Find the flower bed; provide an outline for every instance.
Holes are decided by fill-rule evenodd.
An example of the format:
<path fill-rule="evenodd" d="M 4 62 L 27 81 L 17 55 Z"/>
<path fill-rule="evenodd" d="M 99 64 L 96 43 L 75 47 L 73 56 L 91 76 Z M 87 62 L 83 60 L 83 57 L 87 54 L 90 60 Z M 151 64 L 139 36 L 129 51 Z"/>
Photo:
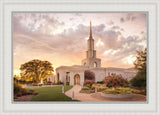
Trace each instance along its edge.
<path fill-rule="evenodd" d="M 103 92 L 103 93 L 108 94 L 115 94 L 113 95 L 120 94 L 131 94 L 133 92 L 128 88 L 117 88 L 116 90 L 112 89 L 108 89 L 104 91 Z"/>
<path fill-rule="evenodd" d="M 97 91 L 100 92 L 105 90 L 109 88 L 101 84 L 93 84 L 92 86 L 92 90 L 93 89 L 97 88 Z"/>
<path fill-rule="evenodd" d="M 125 79 L 120 75 L 113 74 L 110 76 L 105 77 L 103 81 L 104 81 L 104 84 L 108 87 L 116 87 L 114 88 L 118 87 L 122 87 L 127 86 L 128 82 L 126 79 Z"/>
<path fill-rule="evenodd" d="M 93 81 L 92 80 L 88 80 L 88 79 L 84 81 L 84 86 L 90 88 L 92 87 Z"/>
<path fill-rule="evenodd" d="M 80 93 L 87 93 L 85 94 L 95 93 L 95 90 L 89 90 L 91 89 L 87 90 L 80 90 Z"/>
<path fill-rule="evenodd" d="M 84 86 L 80 91 L 80 93 L 87 93 L 88 94 L 96 92 L 95 91 L 95 90 L 88 87 L 86 87 Z"/>
<path fill-rule="evenodd" d="M 120 87 L 116 89 L 117 90 L 111 89 L 112 88 L 106 90 L 102 92 L 101 91 L 101 96 L 105 97 L 114 98 L 128 98 L 132 97 L 132 94 L 144 94 L 144 90 L 139 90 L 128 88 L 124 88 Z"/>

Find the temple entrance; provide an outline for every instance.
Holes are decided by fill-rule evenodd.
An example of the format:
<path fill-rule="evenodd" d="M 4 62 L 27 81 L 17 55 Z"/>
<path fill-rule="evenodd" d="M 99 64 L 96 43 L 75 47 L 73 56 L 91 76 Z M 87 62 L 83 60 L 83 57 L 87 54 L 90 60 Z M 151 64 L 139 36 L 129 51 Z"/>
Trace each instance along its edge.
<path fill-rule="evenodd" d="M 74 77 L 74 85 L 80 85 L 80 75 L 78 74 L 77 73 Z"/>

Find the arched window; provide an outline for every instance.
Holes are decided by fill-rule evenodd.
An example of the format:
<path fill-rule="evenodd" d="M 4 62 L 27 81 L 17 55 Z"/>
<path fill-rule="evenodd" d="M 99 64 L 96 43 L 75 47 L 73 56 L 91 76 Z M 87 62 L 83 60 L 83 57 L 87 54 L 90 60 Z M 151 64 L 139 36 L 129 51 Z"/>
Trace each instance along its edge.
<path fill-rule="evenodd" d="M 66 82 L 69 82 L 70 80 L 70 78 L 69 73 L 71 72 L 66 72 Z"/>
<path fill-rule="evenodd" d="M 97 63 L 95 61 L 94 63 L 94 67 L 97 67 Z"/>
<path fill-rule="evenodd" d="M 86 66 L 86 62 L 85 61 L 84 66 Z"/>
<path fill-rule="evenodd" d="M 57 81 L 59 81 L 59 72 L 57 75 Z"/>

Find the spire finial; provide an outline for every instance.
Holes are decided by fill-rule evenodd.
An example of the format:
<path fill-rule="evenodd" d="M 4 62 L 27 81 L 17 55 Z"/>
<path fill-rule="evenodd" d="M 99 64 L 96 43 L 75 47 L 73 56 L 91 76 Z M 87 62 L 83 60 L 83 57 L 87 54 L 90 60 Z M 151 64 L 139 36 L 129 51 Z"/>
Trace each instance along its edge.
<path fill-rule="evenodd" d="M 90 20 L 90 40 L 92 37 L 92 24 Z"/>

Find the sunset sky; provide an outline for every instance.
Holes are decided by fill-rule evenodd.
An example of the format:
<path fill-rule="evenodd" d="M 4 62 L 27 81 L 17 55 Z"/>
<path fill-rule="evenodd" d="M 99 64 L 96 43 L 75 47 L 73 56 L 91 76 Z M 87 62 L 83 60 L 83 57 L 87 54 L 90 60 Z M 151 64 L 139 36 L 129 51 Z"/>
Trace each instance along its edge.
<path fill-rule="evenodd" d="M 81 60 L 86 57 L 87 44 L 87 40 L 89 36 L 89 31 L 90 21 L 92 21 L 92 31 L 93 37 L 95 41 L 95 49 L 97 52 L 97 57 L 101 59 L 102 67 L 132 68 L 133 66 L 133 62 L 136 58 L 136 50 L 142 50 L 146 47 L 147 43 L 147 15 L 143 13 L 13 13 L 13 28 L 14 50 L 14 74 L 18 74 L 19 72 L 20 65 L 24 63 L 33 59 L 37 59 L 50 61 L 53 65 L 54 69 L 55 68 L 62 65 L 70 66 L 71 65 L 81 65 Z"/>

